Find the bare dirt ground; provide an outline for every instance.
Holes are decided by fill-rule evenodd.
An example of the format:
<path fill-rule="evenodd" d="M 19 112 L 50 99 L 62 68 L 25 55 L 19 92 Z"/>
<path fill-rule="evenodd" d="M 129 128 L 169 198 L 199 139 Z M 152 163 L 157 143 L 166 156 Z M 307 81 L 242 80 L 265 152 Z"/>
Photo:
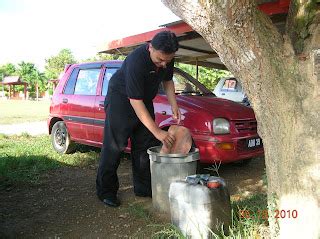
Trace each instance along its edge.
<path fill-rule="evenodd" d="M 111 208 L 104 205 L 98 200 L 95 194 L 95 180 L 97 165 L 92 165 L 86 168 L 64 167 L 50 171 L 42 175 L 38 184 L 34 185 L 27 184 L 13 185 L 0 189 L 0 238 L 150 238 L 156 229 L 152 225 L 170 223 L 169 218 L 164 215 L 158 215 L 152 208 L 152 198 L 141 198 L 134 196 L 132 187 L 131 164 L 130 160 L 123 159 L 119 168 L 120 188 L 119 194 L 122 204 L 119 208 Z M 222 165 L 219 171 L 221 177 L 226 178 L 231 196 L 235 200 L 259 192 L 265 190 L 261 179 L 265 166 L 263 158 L 256 158 L 248 166 Z"/>

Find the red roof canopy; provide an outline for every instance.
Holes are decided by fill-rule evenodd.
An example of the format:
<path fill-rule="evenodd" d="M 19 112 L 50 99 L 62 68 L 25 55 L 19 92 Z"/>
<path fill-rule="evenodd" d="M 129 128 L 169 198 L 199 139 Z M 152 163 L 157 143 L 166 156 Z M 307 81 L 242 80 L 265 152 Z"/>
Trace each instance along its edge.
<path fill-rule="evenodd" d="M 196 31 L 193 30 L 189 25 L 182 21 L 178 21 L 172 23 L 166 24 L 155 30 L 139 34 L 108 42 L 100 52 L 103 53 L 127 55 L 135 48 L 151 40 L 156 33 L 166 30 L 169 30 L 173 32 L 177 35 L 179 43 L 179 49 L 175 57 L 177 62 L 182 62 L 190 64 L 196 64 L 209 67 L 221 69 L 226 69 L 220 60 L 217 54 Z M 290 2 L 290 0 L 257 0 L 259 9 L 271 17 L 280 30 L 284 25 Z"/>

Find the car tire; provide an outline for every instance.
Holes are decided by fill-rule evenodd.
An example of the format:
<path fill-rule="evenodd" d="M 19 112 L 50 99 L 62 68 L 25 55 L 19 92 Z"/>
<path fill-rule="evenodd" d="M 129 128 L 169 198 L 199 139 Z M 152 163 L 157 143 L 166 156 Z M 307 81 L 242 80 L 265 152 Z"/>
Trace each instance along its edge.
<path fill-rule="evenodd" d="M 64 122 L 62 121 L 58 121 L 53 125 L 51 135 L 51 139 L 53 147 L 58 153 L 62 154 L 66 154 L 73 153 L 75 150 L 74 143 L 71 139 L 66 126 Z"/>

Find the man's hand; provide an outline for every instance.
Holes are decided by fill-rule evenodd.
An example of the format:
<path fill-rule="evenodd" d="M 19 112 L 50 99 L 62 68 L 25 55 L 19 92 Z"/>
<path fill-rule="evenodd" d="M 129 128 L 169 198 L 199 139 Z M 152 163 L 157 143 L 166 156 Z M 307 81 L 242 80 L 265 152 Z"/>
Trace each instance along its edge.
<path fill-rule="evenodd" d="M 166 92 L 167 97 L 172 109 L 173 117 L 176 121 L 177 119 L 177 124 L 179 124 L 181 120 L 181 113 L 179 107 L 178 107 L 175 95 L 175 91 L 174 84 L 172 80 L 168 81 L 164 81 L 163 84 L 164 88 Z"/>
<path fill-rule="evenodd" d="M 176 120 L 177 120 L 177 124 L 179 124 L 181 120 L 181 114 L 180 110 L 178 106 L 174 107 L 172 107 L 173 118 Z"/>
<path fill-rule="evenodd" d="M 166 131 L 159 129 L 159 130 L 155 135 L 155 137 L 165 145 L 165 147 L 169 148 L 170 149 L 173 145 L 175 141 L 176 140 L 174 136 L 170 134 Z"/>

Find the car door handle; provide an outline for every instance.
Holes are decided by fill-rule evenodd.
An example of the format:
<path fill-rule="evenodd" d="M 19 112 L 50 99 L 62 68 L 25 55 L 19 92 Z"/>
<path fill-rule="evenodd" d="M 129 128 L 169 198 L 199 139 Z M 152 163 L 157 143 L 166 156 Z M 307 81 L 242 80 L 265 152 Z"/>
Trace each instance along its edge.
<path fill-rule="evenodd" d="M 223 95 L 225 95 L 225 93 L 220 94 Z"/>
<path fill-rule="evenodd" d="M 64 103 L 68 103 L 68 99 L 65 98 L 61 101 Z"/>
<path fill-rule="evenodd" d="M 99 107 L 104 107 L 104 101 L 99 101 Z"/>
<path fill-rule="evenodd" d="M 162 111 L 161 113 L 162 115 L 166 115 L 166 111 Z"/>

